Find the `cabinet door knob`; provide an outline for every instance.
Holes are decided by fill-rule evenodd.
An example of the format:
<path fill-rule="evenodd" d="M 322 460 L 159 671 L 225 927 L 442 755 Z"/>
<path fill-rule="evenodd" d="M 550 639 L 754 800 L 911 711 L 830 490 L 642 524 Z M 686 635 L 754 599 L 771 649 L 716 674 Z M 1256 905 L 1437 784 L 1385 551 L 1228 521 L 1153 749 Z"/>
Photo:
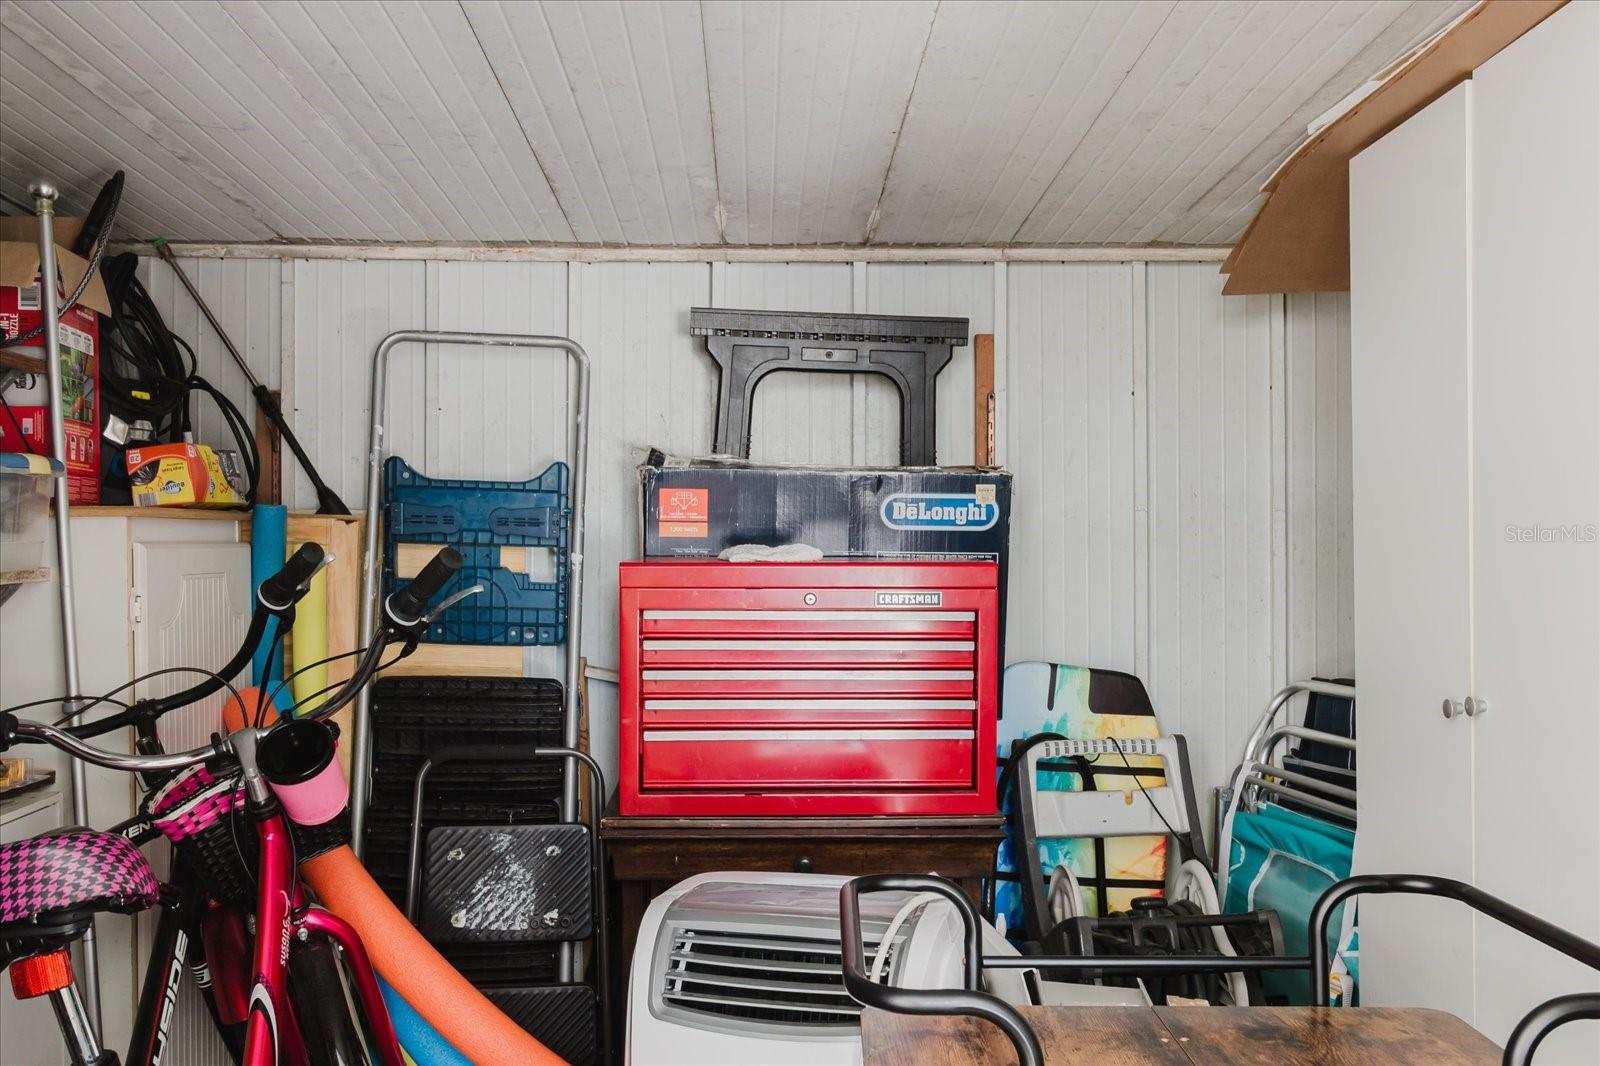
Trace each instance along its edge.
<path fill-rule="evenodd" d="M 1449 698 L 1443 699 L 1442 710 L 1443 717 L 1448 720 L 1456 717 L 1464 713 L 1463 703 Z"/>
<path fill-rule="evenodd" d="M 1470 717 L 1475 717 L 1487 713 L 1489 709 L 1489 704 L 1487 700 L 1468 696 L 1465 702 L 1464 710 L 1466 715 Z"/>
<path fill-rule="evenodd" d="M 796 872 L 801 873 L 811 873 L 814 869 L 814 861 L 808 856 L 801 855 L 795 860 L 794 867 Z"/>

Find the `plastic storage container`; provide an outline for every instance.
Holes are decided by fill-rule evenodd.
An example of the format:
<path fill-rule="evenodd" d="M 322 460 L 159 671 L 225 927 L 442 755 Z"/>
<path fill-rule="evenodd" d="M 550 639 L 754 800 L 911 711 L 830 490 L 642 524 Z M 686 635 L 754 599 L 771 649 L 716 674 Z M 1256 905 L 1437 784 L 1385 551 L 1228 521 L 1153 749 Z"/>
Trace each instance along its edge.
<path fill-rule="evenodd" d="M 45 563 L 45 546 L 51 535 L 49 510 L 53 489 L 53 477 L 64 469 L 61 463 L 36 455 L 16 453 L 0 453 L 0 575 L 36 569 Z"/>

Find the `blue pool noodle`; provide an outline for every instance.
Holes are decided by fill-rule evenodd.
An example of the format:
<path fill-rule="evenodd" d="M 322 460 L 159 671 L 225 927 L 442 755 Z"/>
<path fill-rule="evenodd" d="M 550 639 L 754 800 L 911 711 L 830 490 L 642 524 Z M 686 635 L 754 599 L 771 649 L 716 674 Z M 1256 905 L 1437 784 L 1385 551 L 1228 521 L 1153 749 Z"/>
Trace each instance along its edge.
<path fill-rule="evenodd" d="M 407 1056 L 419 1066 L 472 1066 L 471 1062 L 446 1040 L 401 997 L 399 993 L 380 977 L 379 984 L 399 1043 Z"/>
<path fill-rule="evenodd" d="M 252 510 L 251 537 L 251 592 L 253 609 L 254 593 L 262 581 L 283 568 L 287 554 L 287 506 L 257 503 Z M 267 623 L 265 638 L 254 654 L 252 666 L 252 683 L 258 687 L 274 687 L 283 677 L 283 658 L 281 654 L 273 656 L 271 677 L 265 676 L 268 654 L 277 636 L 278 623 L 275 618 Z M 294 705 L 290 689 L 286 685 L 273 701 L 280 711 L 286 711 Z"/>

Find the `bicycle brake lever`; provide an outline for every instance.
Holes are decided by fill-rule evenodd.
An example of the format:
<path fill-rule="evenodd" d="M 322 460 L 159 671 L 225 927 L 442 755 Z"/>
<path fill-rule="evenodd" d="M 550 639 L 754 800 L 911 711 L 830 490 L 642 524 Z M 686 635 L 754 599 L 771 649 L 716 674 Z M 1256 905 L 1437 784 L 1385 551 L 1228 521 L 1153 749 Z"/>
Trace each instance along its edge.
<path fill-rule="evenodd" d="M 469 597 L 486 591 L 486 586 L 480 583 L 469 587 L 462 589 L 446 598 L 420 620 L 423 627 L 430 625 L 447 610 L 465 599 Z"/>
<path fill-rule="evenodd" d="M 336 561 L 337 557 L 333 552 L 327 552 L 312 572 L 297 586 L 297 590 L 302 592 L 309 590 L 312 580 L 320 573 Z"/>

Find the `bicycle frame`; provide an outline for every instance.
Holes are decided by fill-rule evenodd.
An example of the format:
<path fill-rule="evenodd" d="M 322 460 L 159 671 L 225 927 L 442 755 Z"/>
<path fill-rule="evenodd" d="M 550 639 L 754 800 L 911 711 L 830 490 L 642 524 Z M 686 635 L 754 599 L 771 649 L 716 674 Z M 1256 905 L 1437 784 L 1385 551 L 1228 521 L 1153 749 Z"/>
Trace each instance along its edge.
<path fill-rule="evenodd" d="M 170 897 L 164 900 L 145 974 L 126 1058 L 126 1066 L 160 1066 L 170 1039 L 178 992 L 186 966 L 193 975 L 218 1033 L 236 1061 L 243 1053 L 243 1012 L 228 1021 L 217 999 L 209 970 L 202 924 L 207 915 L 208 901 L 195 871 L 174 852 L 170 876 Z"/>
<path fill-rule="evenodd" d="M 246 1066 L 267 1066 L 279 1062 L 305 1061 L 307 1040 L 317 1041 L 319 1034 L 302 1031 L 286 986 L 290 953 L 313 936 L 328 938 L 343 951 L 376 1054 L 384 1066 L 399 1066 L 403 1061 L 372 964 L 358 935 L 346 922 L 322 908 L 311 905 L 295 879 L 288 823 L 276 809 L 252 812 L 259 843 L 254 946 L 237 939 L 214 943 L 215 922 L 225 921 L 226 909 L 209 903 L 195 871 L 175 852 L 170 884 L 144 979 L 126 1066 L 161 1066 L 171 1037 L 177 994 L 185 968 L 194 976 L 218 1032 L 232 1055 Z"/>
<path fill-rule="evenodd" d="M 371 1032 L 378 1056 L 385 1066 L 403 1066 L 400 1050 L 372 965 L 358 935 L 347 923 L 327 911 L 309 906 L 303 893 L 294 882 L 294 858 L 284 817 L 275 810 L 259 812 L 255 822 L 260 844 L 255 936 L 248 1022 L 243 1059 L 245 1066 L 275 1066 L 283 1049 L 280 1019 L 294 1016 L 287 992 L 287 965 L 293 942 L 318 934 L 333 940 L 343 951 L 353 977 L 356 995 Z"/>

